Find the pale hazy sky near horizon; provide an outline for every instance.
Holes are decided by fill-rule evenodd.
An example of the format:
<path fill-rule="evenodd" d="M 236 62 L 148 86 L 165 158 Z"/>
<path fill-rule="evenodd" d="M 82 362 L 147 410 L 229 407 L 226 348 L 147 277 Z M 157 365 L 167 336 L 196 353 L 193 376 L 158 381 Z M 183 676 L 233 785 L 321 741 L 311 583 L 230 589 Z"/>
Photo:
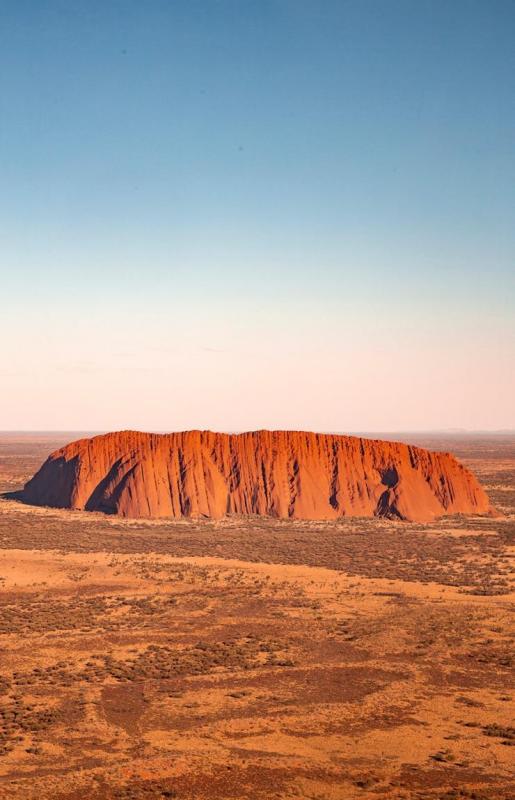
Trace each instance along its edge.
<path fill-rule="evenodd" d="M 374 0 L 185 0 L 109 0 L 0 0 L 0 265 L 1 293 L 0 429 L 147 430 L 293 428 L 333 431 L 515 428 L 515 2 L 499 0 Z"/>

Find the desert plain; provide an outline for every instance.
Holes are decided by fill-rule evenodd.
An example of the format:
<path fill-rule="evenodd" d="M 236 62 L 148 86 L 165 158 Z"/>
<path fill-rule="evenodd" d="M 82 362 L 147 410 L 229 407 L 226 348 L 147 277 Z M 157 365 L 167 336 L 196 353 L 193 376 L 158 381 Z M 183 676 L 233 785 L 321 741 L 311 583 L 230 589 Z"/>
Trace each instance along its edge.
<path fill-rule="evenodd" d="M 142 800 L 149 797 L 188 800 L 295 798 L 314 800 L 378 800 L 388 798 L 507 800 L 515 796 L 514 642 L 515 435 L 412 435 L 406 440 L 434 450 L 451 451 L 477 475 L 500 516 L 450 516 L 429 524 L 355 518 L 321 523 L 242 517 L 219 520 L 128 520 L 96 513 L 32 507 L 12 498 L 51 452 L 78 434 L 0 434 L 0 799 L 5 800 Z"/>

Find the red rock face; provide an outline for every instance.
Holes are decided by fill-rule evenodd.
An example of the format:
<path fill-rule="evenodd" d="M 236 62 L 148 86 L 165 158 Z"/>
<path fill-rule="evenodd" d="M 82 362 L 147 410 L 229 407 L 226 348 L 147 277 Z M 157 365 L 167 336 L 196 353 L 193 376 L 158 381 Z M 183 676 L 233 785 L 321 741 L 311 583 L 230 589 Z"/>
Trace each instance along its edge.
<path fill-rule="evenodd" d="M 336 435 L 283 431 L 259 431 L 233 435 L 196 430 L 162 435 L 127 431 L 112 433 L 74 442 L 52 454 L 38 472 L 25 486 L 22 499 L 32 504 L 97 511 L 129 517 L 222 517 L 227 514 L 260 515 L 283 518 L 328 520 L 349 516 L 375 516 L 425 522 L 446 514 L 491 512 L 489 500 L 476 478 L 449 453 L 436 453 L 405 444 Z"/>

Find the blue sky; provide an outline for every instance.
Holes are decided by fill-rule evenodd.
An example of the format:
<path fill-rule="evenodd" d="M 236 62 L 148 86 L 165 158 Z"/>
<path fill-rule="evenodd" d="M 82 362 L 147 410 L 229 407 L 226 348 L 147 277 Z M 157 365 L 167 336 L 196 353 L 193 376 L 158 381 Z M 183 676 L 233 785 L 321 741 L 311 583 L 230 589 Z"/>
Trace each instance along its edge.
<path fill-rule="evenodd" d="M 1 364 L 0 428 L 216 428 L 297 427 L 324 430 L 390 430 L 444 427 L 515 428 L 514 378 L 515 134 L 515 3 L 496 0 L 443 2 L 258 0 L 183 2 L 31 2 L 0 2 L 0 265 L 5 312 L 0 320 L 0 334 L 7 345 Z"/>

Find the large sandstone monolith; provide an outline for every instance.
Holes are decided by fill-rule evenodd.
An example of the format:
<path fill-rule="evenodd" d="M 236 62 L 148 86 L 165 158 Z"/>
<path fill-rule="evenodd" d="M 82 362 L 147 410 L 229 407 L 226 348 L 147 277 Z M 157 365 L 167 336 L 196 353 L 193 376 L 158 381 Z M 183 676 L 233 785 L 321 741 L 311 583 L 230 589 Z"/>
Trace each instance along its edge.
<path fill-rule="evenodd" d="M 259 515 L 283 518 L 329 520 L 346 516 L 383 517 L 425 522 L 446 514 L 465 513 L 487 513 L 492 510 L 487 495 L 474 476 L 449 453 L 433 452 L 406 444 L 339 435 L 265 430 L 236 434 L 194 430 L 180 433 L 156 434 L 124 431 L 78 440 L 53 453 L 24 488 L 22 495 L 27 503 L 54 507 L 97 511 L 129 517 L 204 517 L 219 518 L 229 514 Z"/>

